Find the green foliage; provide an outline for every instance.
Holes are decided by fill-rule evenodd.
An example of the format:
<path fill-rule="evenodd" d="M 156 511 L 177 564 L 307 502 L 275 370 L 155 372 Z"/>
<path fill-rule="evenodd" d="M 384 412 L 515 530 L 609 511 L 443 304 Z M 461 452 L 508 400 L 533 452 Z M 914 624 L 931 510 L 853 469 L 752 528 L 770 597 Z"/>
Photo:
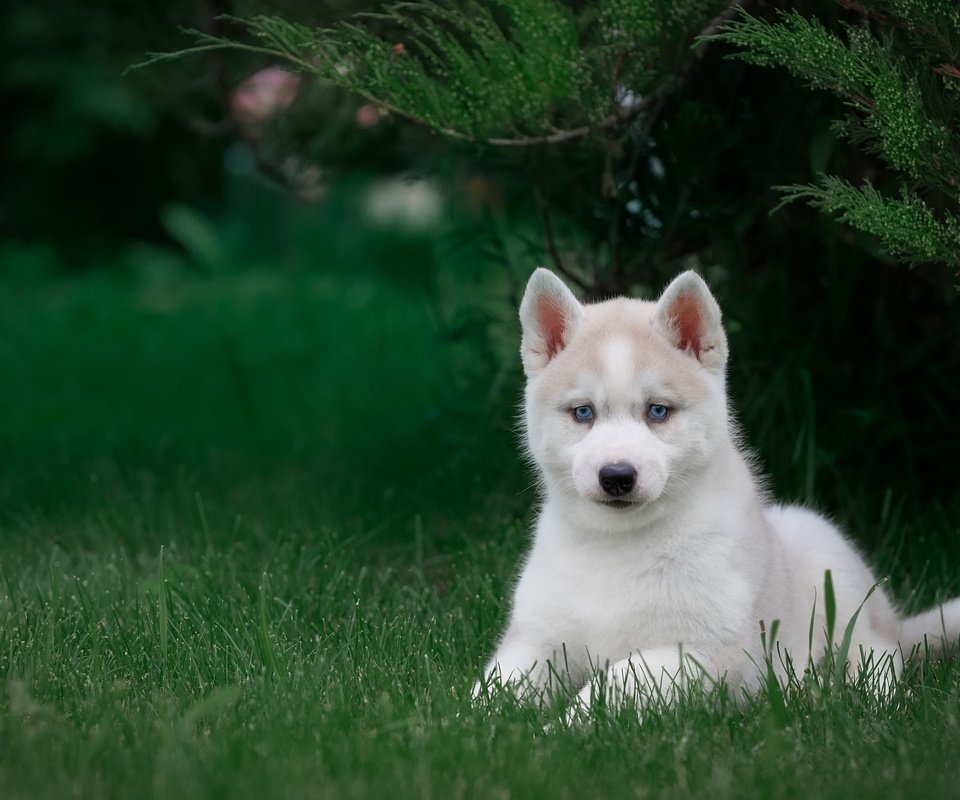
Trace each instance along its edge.
<path fill-rule="evenodd" d="M 478 168 L 495 174 L 518 193 L 517 203 L 537 208 L 543 241 L 531 259 L 548 260 L 590 298 L 624 290 L 658 271 L 672 272 L 684 258 L 700 258 L 704 242 L 723 239 L 728 220 L 714 217 L 710 189 L 726 193 L 727 179 L 715 182 L 724 162 L 707 159 L 703 139 L 710 139 L 709 149 L 720 149 L 741 134 L 731 122 L 741 109 L 708 99 L 706 109 L 680 95 L 700 68 L 707 47 L 695 44 L 696 35 L 711 31 L 733 11 L 729 0 L 687 0 L 670 4 L 654 0 L 615 0 L 579 5 L 550 0 L 483 3 L 453 0 L 388 4 L 381 13 L 359 15 L 331 27 L 311 28 L 281 16 L 253 16 L 229 22 L 239 28 L 233 37 L 193 31 L 196 47 L 151 57 L 148 64 L 224 48 L 280 61 L 454 142 L 482 145 L 471 150 Z M 681 178 L 663 174 L 667 160 L 653 148 L 672 149 L 680 137 L 692 149 L 676 154 L 680 171 L 696 161 L 697 167 Z M 684 181 L 709 188 L 695 198 Z M 736 84 L 718 77 L 710 82 L 714 88 Z M 436 140 L 419 148 L 425 153 L 436 152 Z M 723 199 L 720 216 L 730 217 L 730 205 Z M 716 111 L 725 120 L 707 120 L 705 114 Z"/>
<path fill-rule="evenodd" d="M 763 188 L 766 149 L 778 165 L 767 183 L 787 183 L 786 200 L 801 198 L 878 237 L 894 256 L 915 265 L 933 260 L 955 265 L 960 157 L 957 129 L 956 9 L 935 2 L 875 3 L 873 25 L 840 25 L 843 37 L 823 23 L 794 9 L 773 23 L 744 14 L 731 22 L 736 4 L 705 0 L 665 4 L 651 0 L 615 0 L 579 6 L 548 0 L 485 3 L 433 0 L 389 5 L 382 11 L 317 29 L 273 15 L 234 20 L 247 35 L 238 39 L 195 32 L 197 47 L 154 58 L 161 60 L 210 49 L 230 48 L 272 57 L 454 140 L 533 152 L 511 162 L 485 149 L 485 157 L 532 187 L 542 226 L 544 254 L 588 296 L 602 296 L 677 270 L 679 263 L 729 263 L 746 226 L 760 226 L 756 207 L 732 209 L 726 197 L 730 179 L 723 166 L 729 160 L 740 184 L 752 178 L 757 188 L 742 187 L 738 197 L 758 197 Z M 737 45 L 741 61 L 769 66 L 780 65 L 809 84 L 838 94 L 851 111 L 833 130 L 878 157 L 906 181 L 895 199 L 884 184 L 862 176 L 863 191 L 844 191 L 845 183 L 826 179 L 811 185 L 783 181 L 785 156 L 806 137 L 825 137 L 814 107 L 797 123 L 794 102 L 745 82 L 722 103 L 723 89 L 743 80 L 732 65 L 719 66 L 704 50 L 714 38 Z M 763 129 L 764 137 L 743 150 L 747 124 Z M 750 152 L 749 178 L 744 178 L 743 157 Z"/>
<path fill-rule="evenodd" d="M 818 185 L 783 187 L 785 202 L 803 198 L 813 206 L 835 216 L 842 221 L 878 238 L 894 256 L 910 264 L 937 262 L 951 264 L 956 263 L 960 249 L 960 217 L 945 213 L 942 219 L 914 193 L 902 186 L 900 198 L 885 197 L 868 182 L 857 188 L 839 177 L 826 175 L 821 177 Z"/>
<path fill-rule="evenodd" d="M 517 3 L 505 1 L 490 3 L 470 2 L 456 5 L 427 3 L 390 6 L 379 18 L 395 33 L 392 41 L 357 23 L 345 23 L 319 37 L 316 46 L 326 78 L 350 90 L 381 103 L 442 132 L 469 140 L 536 134 L 569 124 L 570 109 L 585 101 L 595 114 L 591 78 L 579 47 L 577 31 L 572 14 L 552 0 L 526 0 Z"/>
<path fill-rule="evenodd" d="M 5 241 L 39 242 L 59 249 L 60 264 L 65 256 L 73 266 L 108 256 L 131 239 L 160 236 L 156 210 L 173 197 L 190 195 L 197 203 L 218 195 L 217 146 L 198 138 L 179 123 L 194 108 L 202 108 L 210 96 L 208 83 L 197 77 L 195 64 L 167 72 L 162 82 L 149 73 L 123 78 L 123 68 L 148 46 L 161 46 L 175 35 L 176 20 L 189 16 L 194 0 L 147 6 L 108 0 L 93 6 L 80 0 L 4 3 L 0 9 L 0 93 L 6 113 L 0 136 L 0 233 Z"/>
<path fill-rule="evenodd" d="M 154 55 L 147 64 L 217 48 L 235 48 L 274 56 L 445 135 L 469 141 L 507 145 L 582 136 L 591 129 L 623 124 L 638 111 L 623 105 L 623 89 L 642 96 L 675 78 L 677 67 L 689 59 L 689 42 L 726 3 L 715 0 L 691 0 L 665 5 L 655 0 L 614 0 L 585 6 L 578 14 L 556 0 L 497 0 L 493 3 L 433 1 L 389 4 L 382 13 L 362 15 L 327 29 L 313 30 L 279 17 L 261 15 L 238 21 L 254 44 L 192 31 L 198 46 L 174 53 Z"/>
<path fill-rule="evenodd" d="M 795 11 L 781 12 L 777 22 L 771 23 L 742 12 L 739 19 L 728 22 L 716 38 L 741 48 L 735 57 L 754 64 L 783 67 L 813 87 L 828 90 L 839 96 L 852 111 L 834 126 L 839 134 L 877 156 L 901 177 L 900 199 L 885 198 L 866 180 L 859 190 L 840 178 L 824 177 L 815 185 L 785 187 L 787 200 L 800 198 L 879 238 L 893 255 L 910 263 L 938 262 L 960 269 L 960 93 L 960 7 L 945 0 L 874 0 L 861 6 L 871 24 L 842 25 L 843 38 L 815 19 L 809 19 Z"/>
<path fill-rule="evenodd" d="M 597 41 L 597 50 L 606 56 L 605 69 L 609 72 L 611 64 L 617 80 L 637 91 L 645 94 L 659 80 L 672 79 L 674 72 L 688 54 L 691 33 L 701 30 L 713 16 L 731 4 L 720 1 L 687 0 L 665 3 L 654 0 L 605 0 L 592 5 L 589 14 L 595 14 L 595 20 L 588 36 L 588 41 Z M 609 94 L 610 86 L 597 86 L 601 94 Z"/>

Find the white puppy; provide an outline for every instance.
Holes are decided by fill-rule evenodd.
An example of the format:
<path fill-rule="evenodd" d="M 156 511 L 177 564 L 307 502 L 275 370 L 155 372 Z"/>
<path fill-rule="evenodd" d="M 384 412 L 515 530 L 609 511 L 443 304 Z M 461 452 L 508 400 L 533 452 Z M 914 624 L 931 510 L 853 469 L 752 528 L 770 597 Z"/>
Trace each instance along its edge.
<path fill-rule="evenodd" d="M 741 449 L 726 396 L 727 343 L 718 306 L 703 280 L 691 271 L 676 277 L 656 303 L 622 298 L 583 306 L 554 274 L 541 267 L 531 277 L 520 309 L 523 366 L 527 377 L 525 401 L 526 446 L 539 471 L 545 495 L 532 546 L 515 590 L 509 624 L 474 693 L 504 685 L 518 692 L 537 691 L 558 674 L 578 688 L 581 706 L 602 691 L 608 704 L 657 696 L 667 698 L 690 677 L 725 680 L 730 688 L 757 689 L 766 668 L 760 628 L 765 625 L 773 666 L 780 680 L 820 661 L 855 617 L 849 654 L 851 674 L 864 668 L 888 686 L 901 669 L 902 654 L 927 640 L 931 647 L 948 651 L 960 637 L 960 599 L 903 621 L 878 583 L 859 553 L 828 520 L 803 507 L 770 505 Z M 830 570 L 835 600 L 835 641 L 827 642 L 825 571 Z"/>

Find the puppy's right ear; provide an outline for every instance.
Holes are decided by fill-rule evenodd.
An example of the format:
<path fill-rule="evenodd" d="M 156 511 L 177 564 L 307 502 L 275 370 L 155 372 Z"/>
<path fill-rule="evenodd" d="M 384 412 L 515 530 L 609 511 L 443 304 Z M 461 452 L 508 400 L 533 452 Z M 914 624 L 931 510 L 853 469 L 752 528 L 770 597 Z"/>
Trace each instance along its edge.
<path fill-rule="evenodd" d="M 542 267 L 535 270 L 528 282 L 519 313 L 522 329 L 521 354 L 524 371 L 529 378 L 542 369 L 569 343 L 572 333 L 583 317 L 583 307 L 563 282 L 551 271 Z"/>

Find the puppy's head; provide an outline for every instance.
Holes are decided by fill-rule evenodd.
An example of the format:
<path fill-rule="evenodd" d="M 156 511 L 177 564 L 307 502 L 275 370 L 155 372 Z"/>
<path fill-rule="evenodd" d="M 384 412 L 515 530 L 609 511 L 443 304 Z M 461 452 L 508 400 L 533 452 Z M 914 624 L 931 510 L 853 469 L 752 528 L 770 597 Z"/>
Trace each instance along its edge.
<path fill-rule="evenodd" d="M 691 479 L 709 463 L 720 443 L 728 440 L 724 372 L 728 353 L 719 307 L 703 280 L 691 271 L 676 277 L 656 303 L 622 298 L 591 305 L 581 304 L 559 278 L 543 267 L 532 274 L 520 310 L 522 329 L 521 355 L 527 379 L 525 413 L 528 450 L 542 474 L 548 494 L 601 528 L 624 529 L 636 523 L 636 516 L 670 498 L 680 498 Z"/>

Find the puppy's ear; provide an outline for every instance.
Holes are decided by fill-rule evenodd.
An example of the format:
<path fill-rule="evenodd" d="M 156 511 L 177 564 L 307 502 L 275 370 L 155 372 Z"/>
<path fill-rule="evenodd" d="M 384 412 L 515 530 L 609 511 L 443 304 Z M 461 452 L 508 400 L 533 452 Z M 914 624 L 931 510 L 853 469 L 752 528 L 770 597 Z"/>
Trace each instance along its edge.
<path fill-rule="evenodd" d="M 583 318 L 583 307 L 563 282 L 551 271 L 542 267 L 535 270 L 528 282 L 519 312 L 522 329 L 521 354 L 525 373 L 529 377 L 545 367 L 569 342 L 573 331 Z"/>
<path fill-rule="evenodd" d="M 703 279 L 692 271 L 686 271 L 674 279 L 664 291 L 657 303 L 653 318 L 653 328 L 666 337 L 675 348 L 688 353 L 695 358 L 707 369 L 716 373 L 722 373 L 727 359 L 727 344 L 721 321 L 720 308 Z"/>

